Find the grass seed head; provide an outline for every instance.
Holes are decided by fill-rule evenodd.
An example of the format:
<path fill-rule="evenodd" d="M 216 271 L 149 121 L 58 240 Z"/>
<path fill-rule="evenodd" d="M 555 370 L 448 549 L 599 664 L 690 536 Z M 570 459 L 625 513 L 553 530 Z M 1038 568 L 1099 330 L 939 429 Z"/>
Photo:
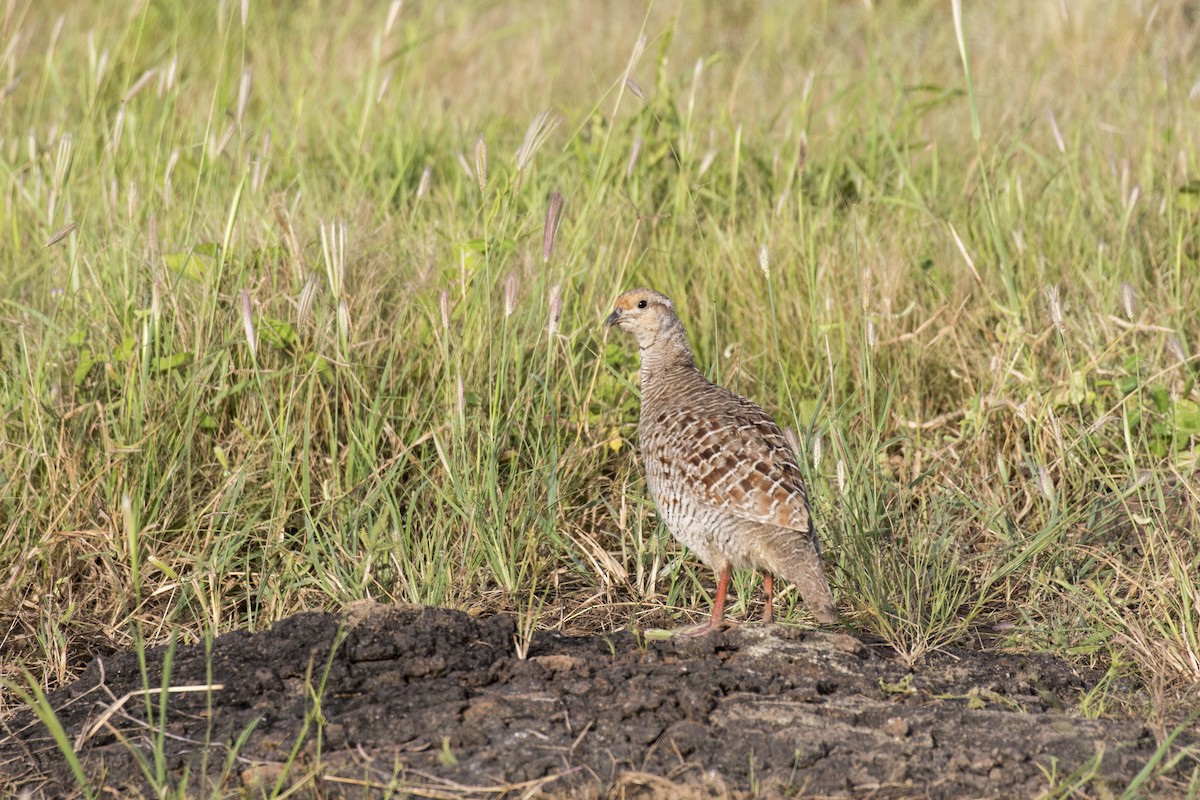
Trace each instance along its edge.
<path fill-rule="evenodd" d="M 178 73 L 178 56 L 174 56 L 164 69 L 158 72 L 157 96 L 161 99 L 175 87 Z"/>
<path fill-rule="evenodd" d="M 235 117 L 237 124 L 241 126 L 249 99 L 252 84 L 253 68 L 249 66 L 243 70 L 240 78 Z"/>
<path fill-rule="evenodd" d="M 548 263 L 552 255 L 564 201 L 561 192 L 556 190 L 551 195 L 548 203 L 543 233 L 543 245 L 542 254 L 544 263 Z"/>
<path fill-rule="evenodd" d="M 487 146 L 484 138 L 481 134 L 477 140 L 475 146 L 475 176 L 478 183 L 481 194 L 485 193 L 487 181 L 488 173 Z"/>
<path fill-rule="evenodd" d="M 385 37 L 389 35 L 393 29 L 403 5 L 403 0 L 393 0 L 390 4 L 385 24 L 384 33 Z"/>
<path fill-rule="evenodd" d="M 769 252 L 765 244 L 761 244 L 758 253 L 758 263 L 765 277 L 769 280 L 770 278 Z"/>
<path fill-rule="evenodd" d="M 505 281 L 504 302 L 504 314 L 506 318 L 511 316 L 514 310 L 517 290 L 517 279 L 515 273 L 509 272 L 506 277 Z"/>
<path fill-rule="evenodd" d="M 529 164 L 533 157 L 560 123 L 560 116 L 549 111 L 543 111 L 537 115 L 527 128 L 525 135 L 516 155 L 517 170 L 522 173 Z"/>
<path fill-rule="evenodd" d="M 418 199 L 422 198 L 428 194 L 430 188 L 432 177 L 432 166 L 426 165 L 423 170 L 420 179 L 417 189 L 416 195 Z"/>
<path fill-rule="evenodd" d="M 78 224 L 73 222 L 55 231 L 46 242 L 44 246 L 47 250 L 60 242 L 77 229 Z"/>
<path fill-rule="evenodd" d="M 1137 311 L 1137 297 L 1136 292 L 1132 285 L 1127 281 L 1123 281 L 1121 285 L 1121 298 L 1122 308 L 1128 321 L 1134 321 Z"/>
<path fill-rule="evenodd" d="M 253 317 L 251 299 L 248 290 L 242 289 L 240 297 L 241 315 L 241 319 L 245 335 L 252 359 L 257 361 L 257 343 L 256 332 Z"/>
<path fill-rule="evenodd" d="M 1055 487 L 1048 471 L 1045 466 L 1039 466 L 1037 472 L 1037 487 L 1041 494 L 1052 504 L 1055 502 Z"/>
<path fill-rule="evenodd" d="M 1188 360 L 1188 354 L 1182 339 L 1179 335 L 1171 335 L 1166 340 L 1166 348 L 1177 361 L 1182 364 Z"/>
<path fill-rule="evenodd" d="M 1066 154 L 1065 141 L 1060 129 L 1053 111 L 1048 110 L 1047 115 L 1056 146 L 1060 153 Z"/>
<path fill-rule="evenodd" d="M 318 273 L 312 272 L 308 277 L 302 289 L 298 299 L 296 316 L 297 322 L 297 326 L 303 326 L 311 317 L 316 294 L 319 285 L 318 280 Z"/>
<path fill-rule="evenodd" d="M 351 326 L 351 319 L 348 307 L 344 299 L 337 304 L 337 318 L 339 335 L 345 343 L 349 342 Z"/>
<path fill-rule="evenodd" d="M 450 302 L 448 290 L 444 289 L 440 291 L 439 304 L 439 308 L 442 326 L 444 331 L 448 332 L 450 324 Z"/>
<path fill-rule="evenodd" d="M 1047 289 L 1047 295 L 1051 319 L 1053 323 L 1060 335 L 1065 335 L 1065 324 L 1063 312 L 1060 299 L 1060 294 L 1057 285 L 1053 285 Z"/>
<path fill-rule="evenodd" d="M 643 142 L 642 137 L 634 137 L 626 167 L 625 176 L 627 180 L 631 178 L 635 169 L 641 150 Z"/>

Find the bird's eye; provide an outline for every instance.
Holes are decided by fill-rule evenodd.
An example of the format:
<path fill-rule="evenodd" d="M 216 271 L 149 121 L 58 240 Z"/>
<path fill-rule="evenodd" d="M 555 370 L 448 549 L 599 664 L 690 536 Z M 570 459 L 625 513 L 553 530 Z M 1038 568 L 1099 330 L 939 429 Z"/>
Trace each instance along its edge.
<path fill-rule="evenodd" d="M 643 309 L 647 307 L 647 301 L 643 299 L 643 300 L 638 301 L 637 306 L 639 309 Z"/>

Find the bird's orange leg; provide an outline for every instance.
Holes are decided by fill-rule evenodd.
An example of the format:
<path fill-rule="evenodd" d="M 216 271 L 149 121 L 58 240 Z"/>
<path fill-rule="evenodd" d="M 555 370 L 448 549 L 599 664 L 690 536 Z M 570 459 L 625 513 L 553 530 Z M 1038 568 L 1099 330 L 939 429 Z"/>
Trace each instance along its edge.
<path fill-rule="evenodd" d="M 765 598 L 765 606 L 763 616 L 764 625 L 773 623 L 773 577 L 772 573 L 768 571 L 764 571 L 763 576 L 763 583 Z"/>
<path fill-rule="evenodd" d="M 732 569 L 731 565 L 726 565 L 718 573 L 717 591 L 715 596 L 711 618 L 709 622 L 693 630 L 680 634 L 687 636 L 700 636 L 719 629 L 724 625 L 724 610 L 731 578 Z"/>

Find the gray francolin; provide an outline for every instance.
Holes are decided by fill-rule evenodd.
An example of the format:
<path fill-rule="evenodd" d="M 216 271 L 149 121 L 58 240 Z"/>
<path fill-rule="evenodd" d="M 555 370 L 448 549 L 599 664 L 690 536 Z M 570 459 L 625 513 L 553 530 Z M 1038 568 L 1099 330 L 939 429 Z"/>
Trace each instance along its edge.
<path fill-rule="evenodd" d="M 810 515 L 804 483 L 792 449 L 774 420 L 756 404 L 708 381 L 696 366 L 687 335 L 669 298 L 655 291 L 643 287 L 622 293 L 606 323 L 634 335 L 640 350 L 641 406 L 638 431 L 648 488 L 669 531 L 717 574 L 717 589 L 710 621 L 692 633 L 699 634 L 721 627 L 732 569 L 755 569 L 764 572 L 765 623 L 773 620 L 773 578 L 778 575 L 794 584 L 817 621 L 833 624 L 838 618 Z"/>

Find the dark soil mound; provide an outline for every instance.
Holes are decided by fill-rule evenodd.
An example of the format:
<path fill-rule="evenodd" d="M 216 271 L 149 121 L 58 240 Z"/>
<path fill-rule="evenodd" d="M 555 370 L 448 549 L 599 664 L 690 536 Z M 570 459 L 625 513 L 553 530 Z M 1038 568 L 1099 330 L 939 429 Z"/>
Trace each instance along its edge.
<path fill-rule="evenodd" d="M 508 617 L 473 618 L 450 610 L 370 606 L 343 615 L 299 614 L 258 635 L 231 633 L 205 646 L 177 647 L 170 662 L 167 696 L 161 693 L 165 649 L 149 651 L 145 681 L 135 653 L 97 659 L 79 681 L 49 696 L 88 776 L 122 794 L 151 794 L 152 785 L 186 786 L 188 795 L 207 796 L 214 785 L 251 796 L 300 782 L 296 797 L 425 797 L 554 795 L 642 797 L 718 796 L 1031 797 L 1049 788 L 1049 777 L 1092 768 L 1119 792 L 1153 756 L 1157 743 L 1140 722 L 1085 718 L 1065 711 L 1099 678 L 1049 657 L 975 652 L 941 653 L 914 670 L 845 636 L 747 625 L 703 638 L 640 642 L 630 633 L 590 637 L 538 633 L 524 661 L 514 654 L 514 622 Z M 70 793 L 76 785 L 70 766 L 44 725 L 25 711 L 5 721 L 0 750 L 0 786 L 29 788 L 53 796 Z M 1179 791 L 1160 779 L 1157 792 Z"/>

